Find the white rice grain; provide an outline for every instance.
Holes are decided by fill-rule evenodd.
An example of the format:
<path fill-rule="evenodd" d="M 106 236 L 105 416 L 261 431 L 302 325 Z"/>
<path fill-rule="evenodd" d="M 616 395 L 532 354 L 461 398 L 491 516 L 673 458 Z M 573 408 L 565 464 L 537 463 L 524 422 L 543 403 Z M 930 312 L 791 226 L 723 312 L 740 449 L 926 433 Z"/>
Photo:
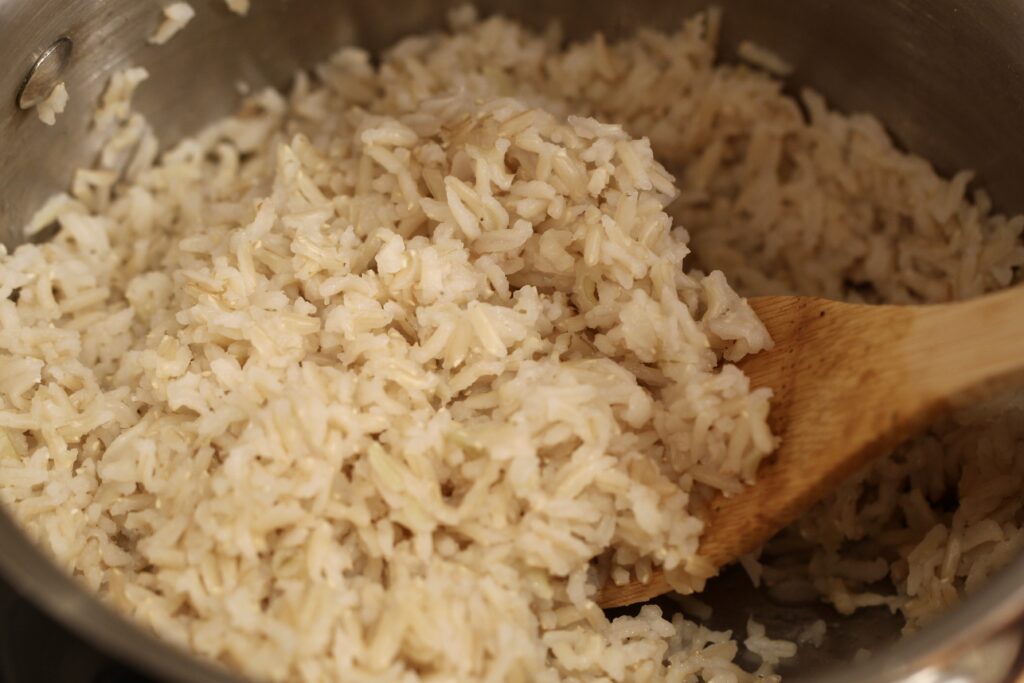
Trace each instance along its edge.
<path fill-rule="evenodd" d="M 54 125 L 59 114 L 63 113 L 67 105 L 69 98 L 66 87 L 64 82 L 59 82 L 45 99 L 35 105 L 36 112 L 40 121 L 49 126 Z"/>
<path fill-rule="evenodd" d="M 186 26 L 195 17 L 195 10 L 186 2 L 175 2 L 163 8 L 163 20 L 154 33 L 149 37 L 148 42 L 155 45 L 163 45 Z"/>

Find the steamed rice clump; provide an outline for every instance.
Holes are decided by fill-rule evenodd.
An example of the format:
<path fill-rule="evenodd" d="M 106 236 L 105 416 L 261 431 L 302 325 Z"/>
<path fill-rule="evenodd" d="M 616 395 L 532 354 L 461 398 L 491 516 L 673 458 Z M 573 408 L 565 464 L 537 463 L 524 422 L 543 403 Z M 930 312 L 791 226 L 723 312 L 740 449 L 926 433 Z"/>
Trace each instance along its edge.
<path fill-rule="evenodd" d="M 414 40 L 376 72 L 362 51 L 345 50 L 319 71 L 320 86 L 301 78 L 290 100 L 267 91 L 240 113 L 166 153 L 156 165 L 113 154 L 105 166 L 79 175 L 72 194 L 51 200 L 30 229 L 56 219 L 62 231 L 52 243 L 21 247 L 3 261 L 2 494 L 23 523 L 94 590 L 175 642 L 255 675 L 280 680 L 388 679 L 541 680 L 683 676 L 683 669 L 744 678 L 728 657 L 691 658 L 725 636 L 666 622 L 655 608 L 611 625 L 590 598 L 599 582 L 591 561 L 604 554 L 605 567 L 643 572 L 662 564 L 681 588 L 698 588 L 711 571 L 695 557 L 702 521 L 687 512 L 700 497 L 746 484 L 775 443 L 765 423 L 770 391 L 752 389 L 732 361 L 771 345 L 765 329 L 720 273 L 685 272 L 688 236 L 664 211 L 678 192 L 644 140 L 595 119 L 547 112 L 534 101 L 447 87 L 429 93 L 423 76 L 403 74 Z M 114 147 L 125 152 L 146 135 L 111 94 L 97 118 L 115 118 Z M 446 51 L 478 37 L 464 35 L 429 40 Z M 144 73 L 116 78 L 111 91 L 128 93 Z"/>
<path fill-rule="evenodd" d="M 155 138 L 125 103 L 146 73 L 136 69 L 115 77 L 96 117 L 110 140 L 97 169 L 79 173 L 70 193 L 49 201 L 29 229 L 60 223 L 57 240 L 0 258 L 0 492 L 12 511 L 66 566 L 106 599 L 177 643 L 238 669 L 272 680 L 508 680 L 773 681 L 770 666 L 793 652 L 752 620 L 745 640 L 765 665 L 752 675 L 735 666 L 741 634 L 715 632 L 651 606 L 610 623 L 589 599 L 603 572 L 620 580 L 664 563 L 680 588 L 698 588 L 707 571 L 694 557 L 702 522 L 690 512 L 706 495 L 743 486 L 774 443 L 764 424 L 768 394 L 751 390 L 732 362 L 771 343 L 730 282 L 751 293 L 793 291 L 875 300 L 912 301 L 968 296 L 1009 284 L 1024 258 L 1019 239 L 1024 219 L 992 216 L 985 196 L 965 200 L 966 175 L 943 181 L 925 162 L 896 151 L 873 118 L 836 116 L 808 92 L 809 121 L 773 79 L 747 68 L 714 65 L 718 15 L 698 16 L 673 35 L 647 31 L 611 46 L 600 37 L 565 48 L 554 31 L 540 36 L 499 18 L 481 22 L 461 11 L 450 34 L 413 37 L 385 54 L 376 68 L 362 50 L 344 49 L 310 79 L 300 75 L 289 98 L 263 92 L 237 114 L 156 159 Z M 846 610 L 881 600 L 915 622 L 936 608 L 932 585 L 955 597 L 1007 558 L 1021 538 L 1021 509 L 1011 490 L 992 487 L 993 469 L 1007 463 L 1020 482 L 1021 437 L 975 418 L 972 432 L 947 431 L 884 462 L 826 505 L 843 514 L 807 521 L 812 558 L 764 566 L 764 580 L 782 587 L 802 582 Z M 957 483 L 970 499 L 952 513 L 940 501 Z M 863 591 L 886 576 L 895 583 L 891 595 Z M 865 532 L 888 533 L 865 548 Z M 921 453 L 943 458 L 938 473 Z"/>

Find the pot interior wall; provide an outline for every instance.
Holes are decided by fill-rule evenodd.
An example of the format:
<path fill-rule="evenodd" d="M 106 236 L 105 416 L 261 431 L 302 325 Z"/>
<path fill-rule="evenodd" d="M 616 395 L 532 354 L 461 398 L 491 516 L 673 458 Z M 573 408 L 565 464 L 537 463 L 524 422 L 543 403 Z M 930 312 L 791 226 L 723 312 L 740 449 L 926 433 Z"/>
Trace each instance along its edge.
<path fill-rule="evenodd" d="M 72 168 L 89 163 L 96 151 L 88 136 L 90 113 L 111 71 L 130 65 L 145 65 L 153 75 L 136 96 L 137 107 L 154 123 L 163 141 L 173 141 L 236 106 L 238 83 L 284 86 L 297 68 L 314 64 L 341 44 L 357 43 L 378 51 L 408 33 L 443 27 L 445 14 L 458 0 L 411 0 L 384 2 L 369 0 L 261 0 L 246 19 L 231 14 L 220 0 L 196 1 L 197 19 L 169 44 L 155 48 L 144 41 L 159 21 L 159 4 L 112 0 L 0 0 L 0 144 L 0 239 L 9 246 L 18 243 L 21 225 L 45 196 L 68 185 Z M 1024 46 L 1024 2 L 966 3 L 956 0 L 894 0 L 882 3 L 853 3 L 836 0 L 716 0 L 724 12 L 723 48 L 726 59 L 741 39 L 750 39 L 773 49 L 793 65 L 792 86 L 809 85 L 821 91 L 841 111 L 873 111 L 888 125 L 902 145 L 933 160 L 942 171 L 972 168 L 1002 210 L 1024 211 L 1024 195 L 1017 190 L 1024 172 Z M 570 39 L 601 30 L 613 36 L 640 25 L 669 28 L 710 3 L 702 0 L 587 2 L 583 0 L 480 0 L 480 11 L 506 13 L 538 26 L 557 19 Z M 36 57 L 61 35 L 75 42 L 70 68 L 63 74 L 72 100 L 55 127 L 48 128 L 15 104 L 20 85 Z"/>

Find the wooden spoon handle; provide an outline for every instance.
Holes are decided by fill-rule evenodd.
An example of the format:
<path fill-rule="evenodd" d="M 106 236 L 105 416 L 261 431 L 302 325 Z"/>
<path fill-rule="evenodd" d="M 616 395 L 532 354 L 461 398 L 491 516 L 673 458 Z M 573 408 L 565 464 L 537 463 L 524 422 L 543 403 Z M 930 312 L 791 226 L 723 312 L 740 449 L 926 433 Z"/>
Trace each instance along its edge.
<path fill-rule="evenodd" d="M 952 407 L 970 401 L 976 394 L 1024 384 L 1024 288 L 1017 288 L 965 303 L 915 307 L 853 305 L 813 298 L 767 297 L 750 301 L 778 344 L 772 351 L 745 359 L 740 365 L 756 387 L 767 386 L 774 390 L 769 424 L 781 441 L 778 450 L 760 467 L 756 484 L 731 497 L 718 496 L 707 511 L 700 552 L 716 569 L 757 548 L 876 457 L 885 454 Z M 659 572 L 646 583 L 604 587 L 596 599 L 603 607 L 631 604 L 666 592 L 670 587 Z"/>
<path fill-rule="evenodd" d="M 969 403 L 979 397 L 1021 386 L 1024 381 L 1024 286 L 1018 286 L 989 296 L 961 303 L 920 307 L 914 310 L 912 334 L 901 346 L 904 351 L 904 361 L 918 384 L 921 397 L 951 401 L 954 407 L 961 403 Z"/>
<path fill-rule="evenodd" d="M 917 307 L 865 306 L 811 299 L 802 300 L 802 313 L 793 316 L 784 298 L 767 298 L 751 302 L 782 347 L 747 361 L 742 366 L 755 386 L 771 386 L 775 392 L 769 424 L 782 441 L 776 453 L 759 470 L 757 484 L 732 497 L 715 499 L 708 513 L 700 553 L 718 567 L 754 550 L 873 459 L 890 451 L 955 406 L 969 402 L 978 393 L 992 393 L 1002 385 L 1020 385 L 1024 377 L 1024 289 L 1015 289 L 965 303 Z"/>

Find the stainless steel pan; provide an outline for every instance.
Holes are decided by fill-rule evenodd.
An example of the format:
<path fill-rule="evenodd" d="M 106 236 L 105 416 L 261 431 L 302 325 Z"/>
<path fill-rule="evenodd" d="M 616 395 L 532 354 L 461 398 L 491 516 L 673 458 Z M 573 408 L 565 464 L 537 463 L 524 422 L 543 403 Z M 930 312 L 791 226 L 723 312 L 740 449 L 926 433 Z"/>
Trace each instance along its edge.
<path fill-rule="evenodd" d="M 159 21 L 160 3 L 135 0 L 0 0 L 0 239 L 10 247 L 18 243 L 20 226 L 47 195 L 68 185 L 72 168 L 89 163 L 95 151 L 86 134 L 92 107 L 111 72 L 129 65 L 145 65 L 153 75 L 134 100 L 165 141 L 172 141 L 236 106 L 236 83 L 285 85 L 295 69 L 313 64 L 344 42 L 379 49 L 410 32 L 439 27 L 451 2 L 444 0 L 255 0 L 252 14 L 245 20 L 228 12 L 220 0 L 192 0 L 199 16 L 169 44 L 155 49 L 144 40 Z M 741 37 L 772 47 L 795 67 L 791 83 L 816 87 L 840 110 L 875 112 L 903 146 L 933 160 L 941 171 L 973 167 L 1001 210 L 1024 212 L 1024 0 L 717 0 L 725 11 L 724 42 L 727 57 Z M 1024 680 L 1024 558 L 922 632 L 880 652 L 863 664 L 842 663 L 809 676 L 819 682 L 999 683 Z M 233 677 L 176 651 L 107 610 L 28 542 L 10 518 L 0 512 L 0 573 L 50 614 L 102 648 L 171 682 L 230 682 Z M 600 30 L 614 35 L 638 25 L 671 26 L 708 3 L 697 0 L 647 0 L 588 2 L 581 0 L 481 0 L 483 12 L 500 11 L 539 26 L 556 17 L 572 38 Z M 17 104 L 58 81 L 65 80 L 72 100 L 54 128 L 47 129 Z M 832 639 L 875 643 L 886 628 L 877 620 L 857 618 L 830 627 Z M 710 596 L 724 603 L 737 602 L 734 586 L 722 584 Z M 758 596 L 742 596 L 740 609 L 770 610 Z"/>

